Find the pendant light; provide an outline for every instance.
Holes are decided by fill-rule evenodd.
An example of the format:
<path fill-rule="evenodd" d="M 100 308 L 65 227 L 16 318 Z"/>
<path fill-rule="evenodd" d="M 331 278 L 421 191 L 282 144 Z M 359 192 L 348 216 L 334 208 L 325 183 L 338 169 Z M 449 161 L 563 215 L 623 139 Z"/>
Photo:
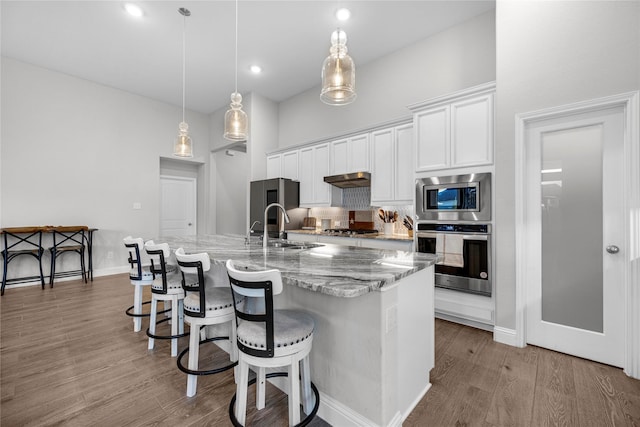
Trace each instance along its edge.
<path fill-rule="evenodd" d="M 179 133 L 174 146 L 173 156 L 193 158 L 192 141 L 188 130 L 189 126 L 185 121 L 185 91 L 186 83 L 185 85 L 186 65 L 186 45 L 185 41 L 186 37 L 186 17 L 190 16 L 191 12 L 185 8 L 179 8 L 178 10 L 181 15 L 183 15 L 183 44 L 182 48 L 183 52 L 182 59 L 182 121 L 179 125 Z"/>
<path fill-rule="evenodd" d="M 238 0 L 236 0 L 235 5 L 236 6 L 235 13 L 235 90 L 231 95 L 230 99 L 231 99 L 230 109 L 225 112 L 225 125 L 224 138 L 233 141 L 247 141 L 247 134 L 248 122 L 246 113 L 242 109 L 242 96 L 237 90 L 238 48 Z"/>
<path fill-rule="evenodd" d="M 348 50 L 346 46 L 347 39 L 346 33 L 338 28 L 331 36 L 331 42 L 330 55 L 325 59 L 322 69 L 322 88 L 320 97 L 323 102 L 330 105 L 348 105 L 356 99 L 355 84 L 355 65 L 352 59 L 347 53 Z"/>

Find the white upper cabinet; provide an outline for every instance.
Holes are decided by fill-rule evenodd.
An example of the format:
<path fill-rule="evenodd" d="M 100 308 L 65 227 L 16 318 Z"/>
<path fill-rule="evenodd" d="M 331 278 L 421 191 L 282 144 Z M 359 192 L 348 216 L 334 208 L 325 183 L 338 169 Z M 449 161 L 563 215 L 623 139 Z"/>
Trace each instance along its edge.
<path fill-rule="evenodd" d="M 331 188 L 329 184 L 325 183 L 323 177 L 329 175 L 329 143 L 323 143 L 312 146 L 303 148 L 299 150 L 299 170 L 300 192 L 300 207 L 329 206 L 331 201 Z"/>
<path fill-rule="evenodd" d="M 470 166 L 489 165 L 493 163 L 494 113 L 493 103 L 495 83 L 490 83 L 408 107 L 414 111 L 414 118 L 416 145 L 415 150 L 416 155 L 415 168 L 417 172 Z"/>
<path fill-rule="evenodd" d="M 282 177 L 294 180 L 298 180 L 298 150 L 295 150 L 283 153 L 282 154 Z"/>
<path fill-rule="evenodd" d="M 275 154 L 267 156 L 267 168 L 266 179 L 277 178 L 282 176 L 282 154 Z"/>
<path fill-rule="evenodd" d="M 413 155 L 414 151 L 413 144 L 413 124 L 408 124 L 371 132 L 371 205 L 411 204 L 413 199 L 414 181 Z"/>
<path fill-rule="evenodd" d="M 333 175 L 364 171 L 369 171 L 369 134 L 363 134 L 331 142 L 330 145 L 331 154 L 330 163 L 330 174 Z"/>

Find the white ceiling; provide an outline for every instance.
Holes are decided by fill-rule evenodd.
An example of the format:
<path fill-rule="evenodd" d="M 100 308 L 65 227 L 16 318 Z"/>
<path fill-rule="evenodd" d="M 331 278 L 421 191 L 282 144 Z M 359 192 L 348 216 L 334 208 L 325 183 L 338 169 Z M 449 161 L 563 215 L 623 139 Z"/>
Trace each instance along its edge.
<path fill-rule="evenodd" d="M 180 106 L 182 102 L 182 42 L 183 20 L 177 9 L 184 6 L 192 12 L 186 23 L 187 108 L 208 114 L 229 104 L 230 93 L 234 91 L 234 42 L 235 2 L 228 0 L 204 1 L 135 1 L 145 12 L 144 18 L 133 18 L 124 12 L 123 1 L 2 1 L 0 5 L 2 55 Z M 330 34 L 338 25 L 334 13 L 338 6 L 349 7 L 352 18 L 339 26 L 347 32 L 349 52 L 358 68 L 378 58 L 494 8 L 496 1 L 389 1 L 299 0 L 295 1 L 241 0 L 239 4 L 238 90 L 242 93 L 256 92 L 277 102 L 319 85 L 321 66 L 330 46 Z M 261 65 L 265 71 L 259 76 L 252 75 L 248 68 L 253 62 Z"/>

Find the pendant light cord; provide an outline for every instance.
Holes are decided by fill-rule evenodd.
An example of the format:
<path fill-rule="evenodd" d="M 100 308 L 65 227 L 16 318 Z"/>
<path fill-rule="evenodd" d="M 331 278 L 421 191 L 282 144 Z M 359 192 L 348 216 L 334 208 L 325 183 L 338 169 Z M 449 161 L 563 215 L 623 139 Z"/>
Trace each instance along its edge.
<path fill-rule="evenodd" d="M 185 79 L 186 71 L 186 19 L 187 15 L 183 13 L 183 24 L 182 57 L 183 61 L 182 66 L 182 122 L 186 121 L 185 120 L 185 109 L 186 77 Z"/>
<path fill-rule="evenodd" d="M 238 0 L 236 0 L 235 5 L 235 91 L 237 94 L 237 90 L 238 84 L 237 86 L 238 78 Z"/>

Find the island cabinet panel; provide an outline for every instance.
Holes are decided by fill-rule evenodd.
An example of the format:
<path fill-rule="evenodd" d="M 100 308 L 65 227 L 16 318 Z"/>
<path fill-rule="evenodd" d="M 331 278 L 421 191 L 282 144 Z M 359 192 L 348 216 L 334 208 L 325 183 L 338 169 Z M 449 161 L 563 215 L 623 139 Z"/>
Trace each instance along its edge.
<path fill-rule="evenodd" d="M 401 204 L 411 204 L 413 199 L 414 184 L 413 157 L 413 124 L 407 124 L 371 132 L 371 163 L 372 167 L 371 182 L 371 204 L 375 206 Z"/>
<path fill-rule="evenodd" d="M 416 140 L 415 153 L 415 172 L 449 169 L 473 166 L 489 165 L 493 163 L 494 113 L 494 100 L 495 83 L 488 83 L 408 107 L 414 112 L 415 136 Z"/>
<path fill-rule="evenodd" d="M 323 181 L 323 177 L 329 175 L 329 143 L 323 143 L 312 146 L 303 148 L 299 150 L 299 170 L 300 192 L 300 207 L 329 206 L 331 202 L 331 186 Z"/>
<path fill-rule="evenodd" d="M 369 134 L 364 134 L 330 142 L 331 155 L 330 164 L 330 174 L 333 175 L 365 171 L 369 171 Z"/>

